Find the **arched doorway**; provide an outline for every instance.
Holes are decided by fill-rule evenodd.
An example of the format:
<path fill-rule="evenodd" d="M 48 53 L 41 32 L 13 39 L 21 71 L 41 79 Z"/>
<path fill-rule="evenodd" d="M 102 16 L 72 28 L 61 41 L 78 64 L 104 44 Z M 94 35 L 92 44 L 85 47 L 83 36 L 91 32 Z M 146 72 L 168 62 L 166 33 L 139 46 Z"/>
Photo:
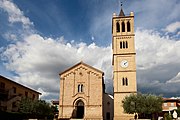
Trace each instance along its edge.
<path fill-rule="evenodd" d="M 76 103 L 76 107 L 75 105 L 76 109 L 76 118 L 80 118 L 80 119 L 84 117 L 84 102 L 82 100 L 78 100 Z"/>

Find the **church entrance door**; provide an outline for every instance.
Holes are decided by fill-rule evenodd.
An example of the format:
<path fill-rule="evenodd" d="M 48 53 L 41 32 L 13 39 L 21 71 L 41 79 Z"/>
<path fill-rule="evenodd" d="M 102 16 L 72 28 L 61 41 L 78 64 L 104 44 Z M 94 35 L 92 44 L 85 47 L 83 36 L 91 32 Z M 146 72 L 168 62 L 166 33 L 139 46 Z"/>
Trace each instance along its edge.
<path fill-rule="evenodd" d="M 79 100 L 80 101 L 77 101 L 76 107 L 77 113 L 76 114 L 77 116 L 76 117 L 80 119 L 84 117 L 84 105 L 83 101 Z"/>

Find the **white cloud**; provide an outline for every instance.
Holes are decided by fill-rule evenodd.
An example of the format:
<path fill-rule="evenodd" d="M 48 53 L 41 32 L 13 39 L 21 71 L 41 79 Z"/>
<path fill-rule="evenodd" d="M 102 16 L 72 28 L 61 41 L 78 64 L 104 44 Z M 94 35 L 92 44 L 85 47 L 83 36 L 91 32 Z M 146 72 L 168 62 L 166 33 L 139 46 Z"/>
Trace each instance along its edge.
<path fill-rule="evenodd" d="M 24 42 L 18 42 L 14 45 L 10 45 L 3 54 L 4 58 L 8 60 L 6 67 L 10 70 L 14 71 L 19 75 L 15 77 L 15 80 L 19 82 L 29 86 L 35 89 L 41 89 L 48 94 L 43 97 L 49 98 L 46 96 L 54 94 L 57 98 L 59 91 L 59 78 L 58 74 L 62 71 L 75 64 L 82 60 L 88 64 L 100 69 L 105 72 L 105 81 L 108 91 L 112 85 L 112 65 L 111 59 L 112 57 L 111 46 L 105 47 L 100 47 L 93 43 L 89 45 L 85 43 L 73 43 L 75 42 L 68 43 L 64 42 L 63 37 L 55 39 L 49 38 L 45 38 L 37 34 L 33 34 L 24 38 Z M 138 29 L 136 32 L 136 36 L 135 41 L 136 41 L 137 63 L 137 77 L 139 89 L 143 91 L 149 92 L 156 88 L 157 90 L 161 86 L 160 92 L 165 92 L 170 85 L 167 81 L 173 79 L 180 71 L 180 64 L 179 60 L 180 56 L 180 41 L 171 40 L 167 39 L 169 37 L 162 37 L 158 32 L 147 30 Z M 175 92 L 178 88 L 174 89 L 173 87 L 172 92 Z M 148 83 L 151 81 L 151 84 Z"/>
<path fill-rule="evenodd" d="M 25 17 L 23 11 L 22 11 L 12 2 L 10 1 L 12 0 L 0 0 L 0 8 L 1 8 L 8 13 L 9 17 L 8 19 L 10 23 L 12 23 L 21 22 L 24 26 L 25 27 L 30 27 L 28 26 L 32 25 L 34 24 L 28 19 L 30 18 Z"/>
<path fill-rule="evenodd" d="M 178 31 L 176 30 L 180 29 L 180 22 L 178 21 L 173 23 L 172 23 L 168 25 L 165 29 L 165 31 L 170 32 L 172 33 Z"/>
<path fill-rule="evenodd" d="M 62 42 L 62 37 L 61 40 L 57 41 L 51 38 L 44 38 L 41 36 L 37 34 L 33 34 L 25 38 L 23 42 L 18 42 L 14 45 L 10 45 L 3 54 L 4 58 L 8 60 L 8 62 L 6 65 L 7 69 L 11 70 L 18 74 L 19 75 L 15 77 L 15 80 L 19 82 L 29 86 L 37 90 L 37 89 L 41 89 L 45 92 L 58 92 L 59 90 L 59 78 L 58 74 L 62 71 L 75 64 L 81 61 L 82 60 L 88 64 L 89 64 L 99 69 L 102 69 L 105 73 L 107 80 L 111 80 L 111 74 L 106 73 L 111 69 L 111 47 L 104 48 L 96 46 L 95 43 L 88 45 L 84 43 L 75 44 Z"/>
<path fill-rule="evenodd" d="M 180 83 L 180 71 L 175 77 L 168 81 L 166 82 L 169 83 Z"/>
<path fill-rule="evenodd" d="M 17 39 L 17 35 L 12 33 L 8 33 L 10 32 L 7 33 L 3 35 L 5 39 L 6 38 L 8 40 L 12 40 L 16 41 Z"/>
<path fill-rule="evenodd" d="M 178 63 L 179 65 L 180 51 L 180 40 L 178 41 L 167 39 L 170 37 L 162 36 L 161 36 L 159 32 L 154 31 L 150 30 L 145 30 L 137 29 L 136 34 L 136 40 L 137 58 L 137 68 L 140 69 L 149 69 L 155 66 L 172 63 Z"/>
<path fill-rule="evenodd" d="M 142 92 L 149 93 L 163 94 L 167 97 L 174 96 L 180 96 L 179 92 L 180 88 L 179 87 L 178 88 L 179 84 L 174 84 L 178 79 L 177 80 L 180 70 L 180 60 L 179 62 L 180 54 L 180 40 L 170 39 L 170 37 L 163 35 L 156 31 L 148 30 L 137 29 L 136 34 L 135 32 L 136 38 L 136 43 L 137 61 L 136 59 L 137 65 L 137 72 L 138 90 Z"/>

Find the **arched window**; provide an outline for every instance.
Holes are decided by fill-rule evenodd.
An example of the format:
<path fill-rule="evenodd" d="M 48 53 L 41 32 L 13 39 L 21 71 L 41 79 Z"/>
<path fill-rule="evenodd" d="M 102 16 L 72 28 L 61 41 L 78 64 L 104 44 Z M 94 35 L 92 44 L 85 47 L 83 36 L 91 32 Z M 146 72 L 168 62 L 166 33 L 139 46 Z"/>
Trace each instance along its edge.
<path fill-rule="evenodd" d="M 122 81 L 122 85 L 124 86 L 128 86 L 128 81 L 127 76 L 125 79 L 123 76 Z"/>
<path fill-rule="evenodd" d="M 78 88 L 78 92 L 82 91 L 81 90 L 81 85 L 79 83 Z"/>
<path fill-rule="evenodd" d="M 120 49 L 124 48 L 121 46 L 123 46 L 121 41 L 120 44 Z"/>
<path fill-rule="evenodd" d="M 125 85 L 128 86 L 128 80 L 129 79 L 125 78 Z"/>
<path fill-rule="evenodd" d="M 128 20 L 127 25 L 127 32 L 130 32 L 131 31 L 130 28 L 131 30 L 130 26 L 130 22 Z"/>
<path fill-rule="evenodd" d="M 125 83 L 125 80 L 123 76 L 122 80 L 122 84 L 124 87 Z"/>
<path fill-rule="evenodd" d="M 118 21 L 116 24 L 116 32 L 120 32 L 120 25 Z"/>
<path fill-rule="evenodd" d="M 123 20 L 122 25 L 122 32 L 125 32 L 125 24 Z"/>
<path fill-rule="evenodd" d="M 126 48 L 128 48 L 128 42 L 126 40 Z"/>
<path fill-rule="evenodd" d="M 83 92 L 84 91 L 83 84 L 79 84 L 78 87 L 78 92 Z"/>
<path fill-rule="evenodd" d="M 83 84 L 81 84 L 81 92 L 83 92 Z"/>
<path fill-rule="evenodd" d="M 123 40 L 123 48 L 126 48 L 125 43 Z"/>

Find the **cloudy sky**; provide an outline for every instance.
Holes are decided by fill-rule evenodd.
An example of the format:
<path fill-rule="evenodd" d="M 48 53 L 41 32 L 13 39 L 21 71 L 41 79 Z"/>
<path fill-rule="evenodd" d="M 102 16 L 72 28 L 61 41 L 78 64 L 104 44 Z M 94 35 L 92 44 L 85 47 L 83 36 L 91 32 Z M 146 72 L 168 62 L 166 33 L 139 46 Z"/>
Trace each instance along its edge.
<path fill-rule="evenodd" d="M 86 63 L 104 71 L 105 74 L 106 92 L 112 92 L 112 59 L 111 36 L 111 31 L 112 15 L 114 11 L 119 15 L 120 7 L 119 0 L 0 0 L 0 74 L 24 85 L 39 91 L 42 92 L 41 99 L 51 100 L 52 99 L 59 99 L 59 73 L 82 60 Z M 165 97 L 180 97 L 180 17 L 179 13 L 180 9 L 180 0 L 123 0 L 123 10 L 127 16 L 132 10 L 135 15 L 135 43 L 137 56 L 136 58 L 138 91 L 144 93 L 162 94 Z"/>

